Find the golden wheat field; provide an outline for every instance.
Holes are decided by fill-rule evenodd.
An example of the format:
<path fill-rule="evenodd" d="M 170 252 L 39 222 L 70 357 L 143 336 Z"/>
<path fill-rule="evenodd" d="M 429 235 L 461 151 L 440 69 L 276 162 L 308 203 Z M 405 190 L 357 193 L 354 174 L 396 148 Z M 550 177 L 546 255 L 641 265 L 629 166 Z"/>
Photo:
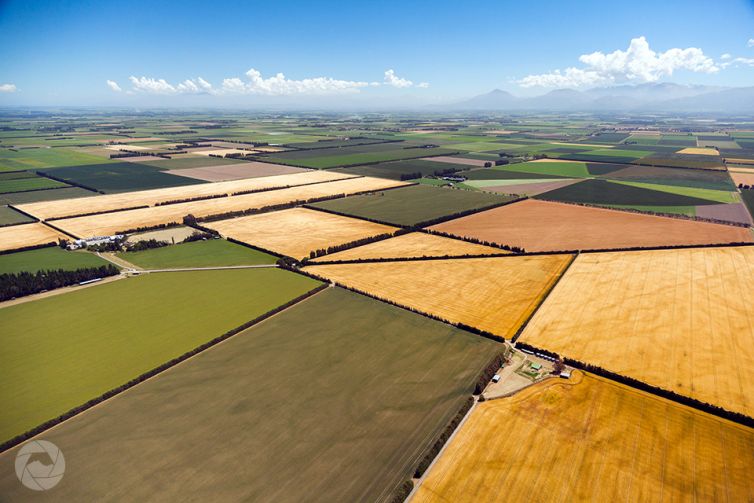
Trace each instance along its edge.
<path fill-rule="evenodd" d="M 161 202 L 230 194 L 238 192 L 293 186 L 338 180 L 353 177 L 350 175 L 320 170 L 301 173 L 242 179 L 222 182 L 201 184 L 165 188 L 71 199 L 38 202 L 18 205 L 21 210 L 43 220 L 64 217 L 79 214 L 109 211 L 140 206 L 151 206 Z"/>
<path fill-rule="evenodd" d="M 571 382 L 552 379 L 531 387 L 511 397 L 484 402 L 478 405 L 431 469 L 413 499 L 413 503 L 441 502 L 517 501 L 558 502 L 581 501 L 609 502 L 684 501 L 715 501 L 744 502 L 754 500 L 754 485 L 751 477 L 754 472 L 754 430 L 604 379 L 575 371 Z"/>
<path fill-rule="evenodd" d="M 584 254 L 579 256 L 524 330 L 521 341 L 667 389 L 750 416 L 754 415 L 754 247 L 732 247 Z"/>
<path fill-rule="evenodd" d="M 335 181 L 221 198 L 210 199 L 101 214 L 58 220 L 54 221 L 57 226 L 77 236 L 107 235 L 120 231 L 143 227 L 148 227 L 182 221 L 183 217 L 189 214 L 200 217 L 228 212 L 259 208 L 301 200 L 367 191 L 378 190 L 404 185 L 404 182 L 368 177 L 359 177 Z"/>
<path fill-rule="evenodd" d="M 434 257 L 470 255 L 486 255 L 505 254 L 509 253 L 502 249 L 471 243 L 465 241 L 419 232 L 413 232 L 388 239 L 318 258 L 313 261 L 348 261 L 362 259 Z"/>
<path fill-rule="evenodd" d="M 33 246 L 58 241 L 59 238 L 67 238 L 69 237 L 41 223 L 36 222 L 32 223 L 0 227 L 0 251 L 11 250 L 28 246 Z"/>
<path fill-rule="evenodd" d="M 511 338 L 537 306 L 542 297 L 560 275 L 571 259 L 571 255 L 532 256 L 388 262 L 357 264 L 340 264 L 309 266 L 305 270 L 333 281 L 456 323 L 462 323 L 507 338 Z"/>
<path fill-rule="evenodd" d="M 220 232 L 223 236 L 228 237 L 284 255 L 298 259 L 308 258 L 311 251 L 347 243 L 360 239 L 382 234 L 395 232 L 399 228 L 304 208 L 293 208 L 285 210 L 213 222 L 206 225 Z"/>

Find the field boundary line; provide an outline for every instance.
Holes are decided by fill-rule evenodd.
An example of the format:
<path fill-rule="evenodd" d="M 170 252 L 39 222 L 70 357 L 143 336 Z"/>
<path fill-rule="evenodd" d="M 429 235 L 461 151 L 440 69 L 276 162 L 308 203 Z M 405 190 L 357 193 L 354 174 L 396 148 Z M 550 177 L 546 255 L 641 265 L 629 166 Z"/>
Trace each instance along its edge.
<path fill-rule="evenodd" d="M 560 274 L 556 277 L 552 283 L 541 297 L 538 303 L 521 325 L 511 339 L 511 343 L 515 343 L 533 318 L 562 279 L 567 274 L 572 264 L 578 259 L 579 253 L 572 255 Z"/>
<path fill-rule="evenodd" d="M 131 380 L 96 397 L 52 419 L 0 444 L 0 454 L 14 447 L 54 428 L 65 423 L 69 420 L 145 382 L 165 372 L 260 323 L 291 308 L 330 287 L 330 283 L 323 283 L 308 291 L 263 314 L 204 343 L 152 369 L 145 372 Z"/>

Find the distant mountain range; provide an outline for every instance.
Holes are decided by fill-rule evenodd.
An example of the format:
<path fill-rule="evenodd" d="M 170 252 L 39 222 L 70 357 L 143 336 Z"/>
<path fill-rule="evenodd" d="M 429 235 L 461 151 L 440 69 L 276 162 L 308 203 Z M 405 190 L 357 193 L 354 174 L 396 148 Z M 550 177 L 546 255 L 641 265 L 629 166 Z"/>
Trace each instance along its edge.
<path fill-rule="evenodd" d="M 711 86 L 691 86 L 668 83 L 651 83 L 653 84 L 627 85 L 597 88 L 583 91 L 568 89 L 553 90 L 541 96 L 525 98 L 517 97 L 506 91 L 496 89 L 490 92 L 449 106 L 452 110 L 489 111 L 656 111 L 671 112 L 722 112 L 730 114 L 754 112 L 754 87 L 730 88 Z"/>

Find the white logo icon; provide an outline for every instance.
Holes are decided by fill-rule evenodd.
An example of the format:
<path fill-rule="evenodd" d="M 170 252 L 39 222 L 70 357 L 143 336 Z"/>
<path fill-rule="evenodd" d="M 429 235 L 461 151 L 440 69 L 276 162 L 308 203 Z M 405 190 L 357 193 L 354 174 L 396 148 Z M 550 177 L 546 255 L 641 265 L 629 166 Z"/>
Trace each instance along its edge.
<path fill-rule="evenodd" d="M 59 448 L 51 442 L 43 440 L 37 440 L 25 444 L 19 451 L 15 460 L 15 469 L 17 476 L 24 486 L 30 489 L 38 491 L 49 490 L 59 483 L 65 473 L 65 459 Z M 37 458 L 45 459 L 47 455 L 50 465 Z M 35 459 L 30 461 L 33 455 Z"/>

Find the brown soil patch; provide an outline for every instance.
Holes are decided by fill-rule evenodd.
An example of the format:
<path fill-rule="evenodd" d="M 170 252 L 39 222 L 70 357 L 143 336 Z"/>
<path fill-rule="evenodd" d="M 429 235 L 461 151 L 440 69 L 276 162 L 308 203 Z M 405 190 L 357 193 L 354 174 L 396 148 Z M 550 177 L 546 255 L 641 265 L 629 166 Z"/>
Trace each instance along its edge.
<path fill-rule="evenodd" d="M 464 237 L 470 237 L 524 248 L 529 251 L 579 250 L 680 245 L 719 244 L 738 242 L 753 242 L 749 229 L 732 226 L 590 207 L 529 199 L 439 224 L 430 228 Z"/>
<path fill-rule="evenodd" d="M 254 161 L 254 162 L 235 163 L 235 164 L 183 169 L 170 171 L 174 175 L 213 182 L 271 176 L 284 175 L 309 172 L 311 170 L 289 166 Z"/>

